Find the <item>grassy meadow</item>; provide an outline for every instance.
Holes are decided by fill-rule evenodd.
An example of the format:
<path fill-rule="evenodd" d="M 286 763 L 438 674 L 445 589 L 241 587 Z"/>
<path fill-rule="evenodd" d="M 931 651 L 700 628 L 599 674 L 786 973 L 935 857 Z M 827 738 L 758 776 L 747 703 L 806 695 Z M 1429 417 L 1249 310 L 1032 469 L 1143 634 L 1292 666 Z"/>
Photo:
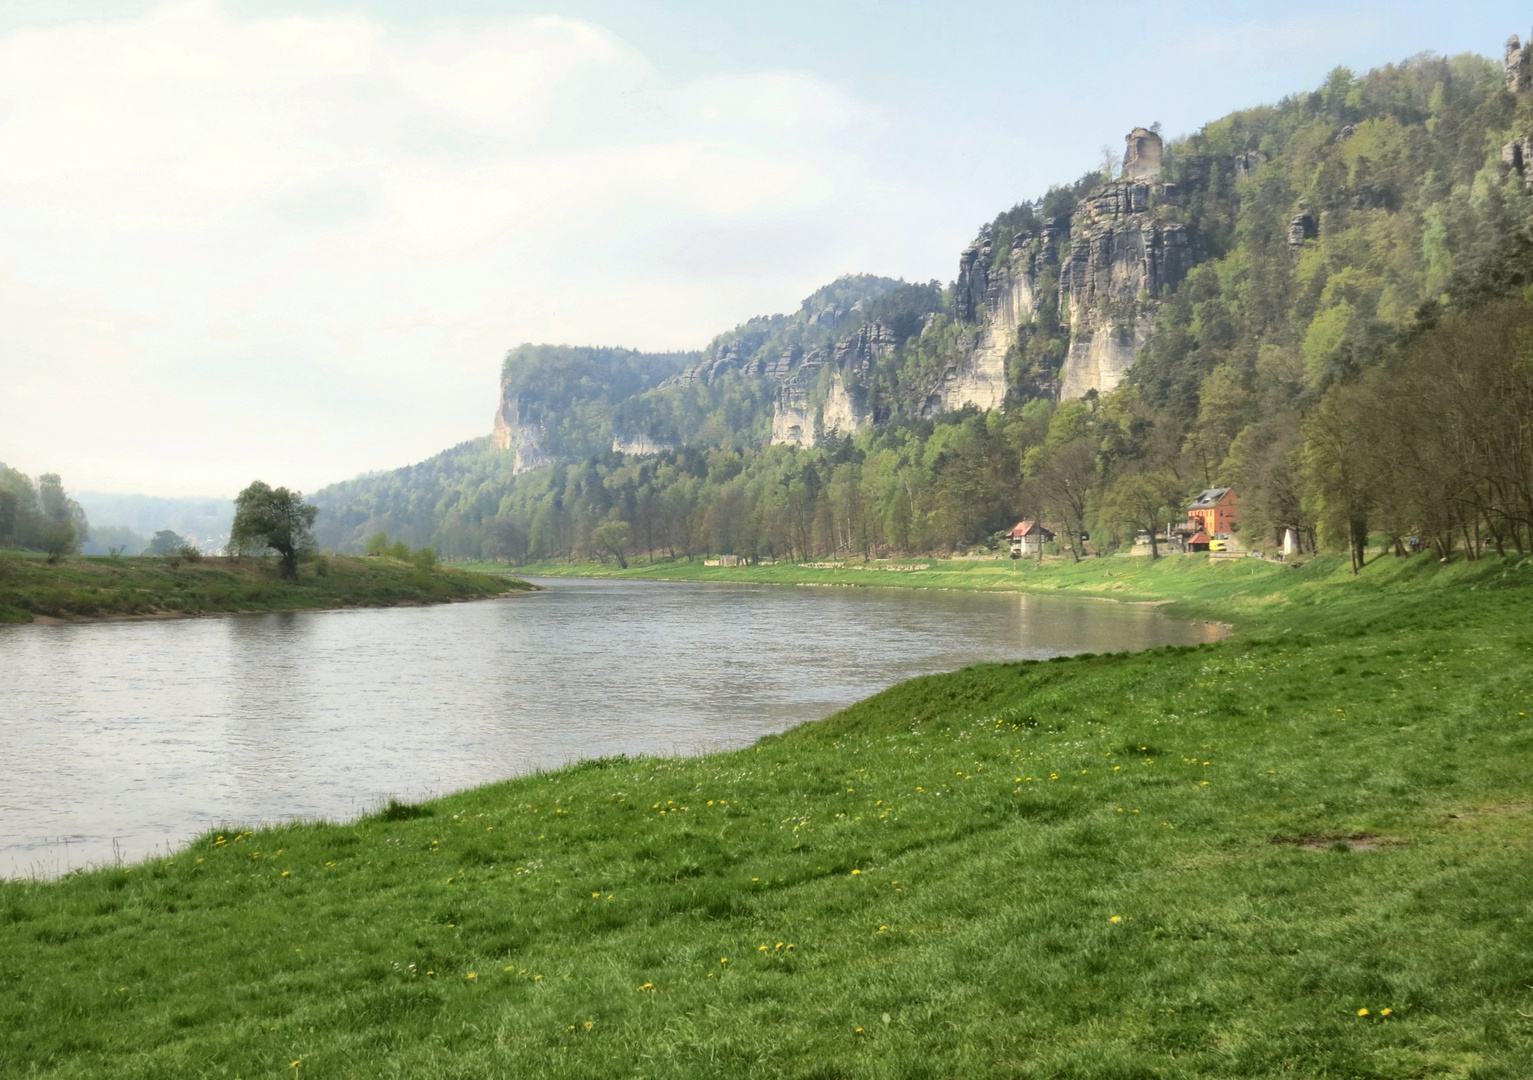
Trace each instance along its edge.
<path fill-rule="evenodd" d="M 315 609 L 348 606 L 380 606 L 479 598 L 530 587 L 514 578 L 488 576 L 456 567 L 424 567 L 390 557 L 363 558 L 333 555 L 301 563 L 297 582 L 282 580 L 276 558 L 203 557 L 193 562 L 184 558 L 72 556 L 50 565 L 39 553 L 0 552 L 0 623 L 30 622 L 37 618 L 72 619 L 190 615 L 226 612 Z"/>
<path fill-rule="evenodd" d="M 1211 604 L 1228 613 L 1230 602 L 1244 594 L 1265 596 L 1296 582 L 1295 574 L 1326 578 L 1337 566 L 1334 558 L 1307 559 L 1293 565 L 1252 558 L 1210 560 L 1206 554 L 1152 558 L 1142 557 L 1089 558 L 1076 563 L 1066 556 L 1050 556 L 1041 562 L 1030 560 L 913 557 L 864 563 L 861 559 L 772 563 L 732 567 L 706 566 L 703 559 L 636 562 L 621 570 L 614 563 L 550 561 L 517 566 L 513 572 L 519 575 L 551 577 L 609 577 L 633 580 L 700 581 L 864 588 L 920 588 L 992 591 L 1034 591 L 1080 595 L 1134 602 L 1174 601 L 1206 607 Z M 504 564 L 462 561 L 453 565 L 482 572 L 504 574 L 509 570 Z"/>
<path fill-rule="evenodd" d="M 991 1077 L 1167 1080 L 1174 1078 L 1519 1078 L 1533 1075 L 1533 704 L 1533 557 L 1441 566 L 1424 558 L 1376 561 L 1356 580 L 1332 559 L 1298 570 L 1244 562 L 1106 560 L 1060 571 L 1056 584 L 1181 599 L 1173 612 L 1227 617 L 1237 630 L 1220 645 L 978 667 L 907 682 L 830 717 L 738 751 L 690 759 L 605 759 L 383 811 L 358 822 L 212 832 L 171 857 L 40 881 L 0 882 L 0 1075 L 22 1077 Z"/>

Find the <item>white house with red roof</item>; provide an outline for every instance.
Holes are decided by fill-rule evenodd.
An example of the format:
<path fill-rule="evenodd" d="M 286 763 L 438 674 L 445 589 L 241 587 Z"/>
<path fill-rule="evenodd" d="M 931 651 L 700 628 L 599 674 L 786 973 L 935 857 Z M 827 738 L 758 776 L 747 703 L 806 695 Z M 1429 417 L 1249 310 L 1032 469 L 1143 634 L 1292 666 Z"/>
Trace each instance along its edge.
<path fill-rule="evenodd" d="M 1011 553 L 1015 557 L 1041 556 L 1043 552 L 1043 545 L 1055 540 L 1055 534 L 1037 521 L 1025 520 L 1018 523 L 1009 534 L 1011 545 Z"/>

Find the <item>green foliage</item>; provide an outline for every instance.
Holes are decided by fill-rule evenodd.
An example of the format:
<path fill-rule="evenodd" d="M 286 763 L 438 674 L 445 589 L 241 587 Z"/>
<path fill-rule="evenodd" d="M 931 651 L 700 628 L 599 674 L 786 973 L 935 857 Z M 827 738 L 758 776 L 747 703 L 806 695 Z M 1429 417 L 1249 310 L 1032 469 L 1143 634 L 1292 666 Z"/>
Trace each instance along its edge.
<path fill-rule="evenodd" d="M 34 486 L 29 476 L 0 465 L 0 547 L 13 547 L 46 552 L 50 561 L 55 562 L 65 555 L 76 552 L 90 534 L 85 513 L 76 501 L 68 497 L 57 474 L 42 474 Z"/>
<path fill-rule="evenodd" d="M 318 538 L 326 548 L 355 550 L 380 530 L 430 541 L 445 558 L 498 558 L 515 563 L 550 558 L 676 559 L 720 553 L 769 558 L 960 548 L 978 543 L 1017 521 L 1022 501 L 1022 453 L 1045 432 L 1037 411 L 983 415 L 972 410 L 930 421 L 884 427 L 812 447 L 687 448 L 639 459 L 608 453 L 578 464 L 548 466 L 514 476 L 504 455 L 473 443 L 408 469 L 326 489 L 314 497 L 326 514 Z M 627 525 L 627 541 L 614 546 L 615 531 L 594 535 L 609 520 Z"/>
<path fill-rule="evenodd" d="M 161 530 L 155 533 L 148 546 L 142 553 L 147 556 L 165 556 L 179 552 L 186 544 L 185 538 L 171 530 Z"/>
<path fill-rule="evenodd" d="M 825 720 L 726 754 L 592 761 L 412 805 L 395 802 L 352 824 L 305 823 L 207 833 L 169 856 L 42 881 L 0 882 L 0 947 L 10 972 L 0 1002 L 0 1074 L 122 1078 L 228 1076 L 658 1076 L 1304 1077 L 1527 1076 L 1533 1065 L 1519 1022 L 1533 949 L 1520 917 L 1530 891 L 1527 722 L 1533 655 L 1525 620 L 1533 567 L 1516 559 L 1442 568 L 1421 558 L 1377 564 L 1355 581 L 1333 559 L 1301 570 L 1182 560 L 1115 560 L 1135 595 L 1194 597 L 1203 617 L 1235 617 L 1244 630 L 1220 646 L 978 667 L 906 682 Z"/>
<path fill-rule="evenodd" d="M 512 579 L 441 567 L 421 567 L 384 560 L 335 556 L 315 560 L 291 580 L 265 560 L 170 553 L 162 557 L 66 557 L 51 565 L 36 557 L 0 556 L 0 621 L 28 622 L 35 616 L 70 619 L 134 615 L 313 609 L 343 606 L 383 606 L 492 596 L 527 585 Z"/>
<path fill-rule="evenodd" d="M 260 480 L 253 482 L 237 496 L 235 517 L 231 531 L 231 545 L 238 551 L 259 553 L 269 549 L 277 551 L 281 558 L 282 573 L 285 578 L 296 579 L 299 556 L 313 551 L 314 545 L 313 527 L 319 511 L 317 507 L 304 503 L 301 494 L 282 487 L 274 489 Z"/>

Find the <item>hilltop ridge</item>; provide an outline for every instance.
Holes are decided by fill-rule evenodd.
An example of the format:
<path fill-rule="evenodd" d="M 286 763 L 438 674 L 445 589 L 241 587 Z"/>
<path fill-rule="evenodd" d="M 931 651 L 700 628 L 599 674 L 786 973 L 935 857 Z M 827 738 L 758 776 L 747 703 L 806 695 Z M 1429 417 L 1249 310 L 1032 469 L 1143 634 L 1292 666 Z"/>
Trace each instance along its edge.
<path fill-rule="evenodd" d="M 807 298 L 795 313 L 751 319 L 694 352 L 656 355 L 555 346 L 519 346 L 504 364 L 494 434 L 419 465 L 323 490 L 324 542 L 348 550 L 379 528 L 454 555 L 504 558 L 599 557 L 590 535 L 608 520 L 626 524 L 633 549 L 659 558 L 710 551 L 750 555 L 949 551 L 983 543 L 1022 516 L 1072 523 L 1114 548 L 1202 486 L 1239 487 L 1253 546 L 1290 529 L 1312 546 L 1349 542 L 1368 516 L 1323 468 L 1312 420 L 1318 406 L 1371 371 L 1387 370 L 1431 328 L 1533 284 L 1533 86 L 1527 48 L 1514 39 L 1503 58 L 1422 55 L 1359 75 L 1338 67 L 1317 89 L 1227 115 L 1184 137 L 1166 140 L 1153 125 L 1130 130 L 1122 159 L 995 215 L 959 253 L 952 282 L 909 283 L 865 275 L 842 278 Z M 1376 507 L 1409 532 L 1447 532 L 1415 513 Z"/>

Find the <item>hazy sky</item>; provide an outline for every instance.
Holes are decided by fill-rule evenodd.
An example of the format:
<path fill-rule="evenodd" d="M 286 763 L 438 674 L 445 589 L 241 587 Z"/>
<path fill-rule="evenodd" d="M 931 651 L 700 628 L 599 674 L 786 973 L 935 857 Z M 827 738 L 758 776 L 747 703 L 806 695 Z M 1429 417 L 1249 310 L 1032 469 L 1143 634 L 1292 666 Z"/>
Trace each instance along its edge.
<path fill-rule="evenodd" d="M 1360 71 L 1423 51 L 1499 53 L 1509 33 L 1529 34 L 1533 4 L 1508 2 L 898 3 L 554 2 L 113 2 L 4 0 L 0 31 L 0 460 L 29 472 L 60 471 L 70 489 L 229 496 L 255 476 L 309 490 L 363 471 L 399 466 L 489 430 L 503 352 L 523 340 L 691 348 L 750 315 L 791 309 L 813 288 L 846 271 L 950 280 L 960 248 L 995 213 L 1089 169 L 1135 125 L 1159 120 L 1176 135 L 1232 110 L 1312 88 L 1338 63 Z"/>

